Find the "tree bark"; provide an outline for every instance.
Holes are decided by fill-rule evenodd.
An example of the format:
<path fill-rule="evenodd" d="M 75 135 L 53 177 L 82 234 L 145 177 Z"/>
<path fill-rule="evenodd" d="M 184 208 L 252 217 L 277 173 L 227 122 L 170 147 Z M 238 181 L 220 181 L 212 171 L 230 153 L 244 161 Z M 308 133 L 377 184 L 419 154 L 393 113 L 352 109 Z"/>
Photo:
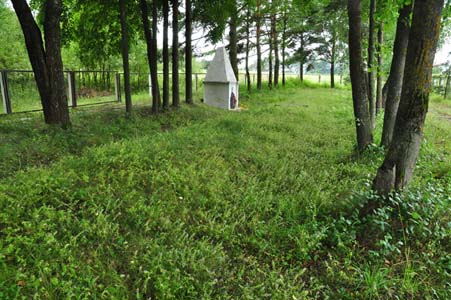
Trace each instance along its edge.
<path fill-rule="evenodd" d="M 174 107 L 178 107 L 180 102 L 179 93 L 179 56 L 178 49 L 179 45 L 178 38 L 178 33 L 179 29 L 178 22 L 178 17 L 179 13 L 178 11 L 179 5 L 178 0 L 172 0 L 173 9 L 172 32 L 173 37 L 172 44 L 172 104 Z"/>
<path fill-rule="evenodd" d="M 376 115 L 378 115 L 379 114 L 383 107 L 383 101 L 382 80 L 382 73 L 383 55 L 382 51 L 383 39 L 383 24 L 384 23 L 380 22 L 378 28 L 378 40 L 376 49 L 377 53 L 377 82 L 376 103 Z"/>
<path fill-rule="evenodd" d="M 385 108 L 386 104 L 388 88 L 389 82 L 391 81 L 390 76 L 391 75 L 389 75 L 384 85 L 383 84 L 382 93 L 382 107 Z"/>
<path fill-rule="evenodd" d="M 286 84 L 285 64 L 286 56 L 286 51 L 285 53 L 286 47 L 286 28 L 287 24 L 286 15 L 284 11 L 283 22 L 282 43 L 282 85 L 285 86 Z"/>
<path fill-rule="evenodd" d="M 142 20 L 145 37 L 147 48 L 147 55 L 150 73 L 151 77 L 152 105 L 152 109 L 154 113 L 157 112 L 159 100 L 159 92 L 158 81 L 156 52 L 154 56 L 154 48 L 152 34 L 150 26 L 149 17 L 148 6 L 146 0 L 140 0 L 141 18 Z"/>
<path fill-rule="evenodd" d="M 305 81 L 304 80 L 304 63 L 301 61 L 300 60 L 299 66 L 300 78 L 301 82 Z"/>
<path fill-rule="evenodd" d="M 277 17 L 275 13 L 274 13 L 272 17 L 272 25 L 271 23 L 273 37 L 272 35 L 273 42 L 274 54 L 274 87 L 277 87 L 279 82 L 279 69 L 280 65 L 279 52 L 278 33 L 277 28 Z"/>
<path fill-rule="evenodd" d="M 185 0 L 185 7 L 186 11 L 185 22 L 185 31 L 186 29 L 185 35 L 186 39 L 185 58 L 185 79 L 186 85 L 185 89 L 186 103 L 191 104 L 193 103 L 192 94 L 192 15 L 191 0 Z"/>
<path fill-rule="evenodd" d="M 169 19 L 169 0 L 163 0 L 163 109 L 169 109 L 169 46 L 168 41 Z"/>
<path fill-rule="evenodd" d="M 424 0 L 415 2 L 411 29 L 409 37 L 402 92 L 393 135 L 393 142 L 390 146 L 382 165 L 379 169 L 373 184 L 373 190 L 382 195 L 386 195 L 394 189 L 400 190 L 406 187 L 412 178 L 418 156 L 423 135 L 424 124 L 428 108 L 432 77 L 432 68 L 438 41 L 440 30 L 441 13 L 443 8 L 443 0 Z"/>
<path fill-rule="evenodd" d="M 451 74 L 449 73 L 448 73 L 445 86 L 444 97 L 445 101 L 448 97 L 448 95 L 451 83 Z"/>
<path fill-rule="evenodd" d="M 257 89 L 261 91 L 262 85 L 262 68 L 261 47 L 260 43 L 261 27 L 261 22 L 260 7 L 261 3 L 260 0 L 256 0 L 256 11 L 257 9 L 256 16 L 256 38 L 257 58 Z"/>
<path fill-rule="evenodd" d="M 273 56 L 273 45 L 272 34 L 272 30 L 270 30 L 269 37 L 268 36 L 269 48 L 269 52 L 268 61 L 269 67 L 268 82 L 268 86 L 271 91 L 273 84 Z"/>
<path fill-rule="evenodd" d="M 249 51 L 250 43 L 250 9 L 248 5 L 247 9 L 246 18 L 246 46 L 245 63 L 246 75 L 247 91 L 250 92 L 251 90 L 251 82 L 249 68 L 249 55 L 250 49 Z"/>
<path fill-rule="evenodd" d="M 233 1 L 233 7 L 230 19 L 229 28 L 229 52 L 230 60 L 235 76 L 238 81 L 239 77 L 238 66 L 237 49 L 237 45 L 238 41 L 237 34 L 237 21 L 238 14 L 236 6 L 236 1 Z"/>
<path fill-rule="evenodd" d="M 371 144 L 373 140 L 372 133 L 372 126 L 369 112 L 367 84 L 365 78 L 366 74 L 363 67 L 362 48 L 362 15 L 362 5 L 361 0 L 348 0 L 349 34 L 349 46 L 350 68 L 350 73 L 352 85 L 352 92 L 357 138 L 357 146 L 359 151 L 363 151 L 367 146 Z"/>
<path fill-rule="evenodd" d="M 334 38 L 331 42 L 332 44 L 331 54 L 330 69 L 330 86 L 332 89 L 335 88 L 335 64 L 336 46 L 336 42 Z"/>
<path fill-rule="evenodd" d="M 388 148 L 391 142 L 398 108 L 402 90 L 403 76 L 405 67 L 406 55 L 408 47 L 410 26 L 410 16 L 412 9 L 412 4 L 404 5 L 400 10 L 397 25 L 395 40 L 393 48 L 393 56 L 387 88 L 387 97 L 384 115 L 384 121 L 381 144 L 382 145 Z"/>
<path fill-rule="evenodd" d="M 158 62 L 157 58 L 158 48 L 157 42 L 158 22 L 158 5 L 157 1 L 152 1 L 152 32 L 151 36 L 152 36 L 151 42 L 152 46 L 152 51 L 153 55 L 151 57 L 152 63 L 152 67 L 153 77 L 151 74 L 152 87 L 156 96 L 152 102 L 152 111 L 155 113 L 159 113 L 161 106 L 161 99 L 159 86 L 158 75 Z"/>
<path fill-rule="evenodd" d="M 30 8 L 26 0 L 12 0 L 13 6 L 22 28 L 29 58 L 34 74 L 43 109 L 44 119 L 47 124 L 58 124 L 65 128 L 70 127 L 70 120 L 64 79 L 63 66 L 61 55 L 61 43 L 60 20 L 62 9 L 62 4 L 61 0 L 47 0 L 44 5 L 45 12 L 44 23 L 44 28 L 45 50 L 41 32 L 35 21 Z"/>
<path fill-rule="evenodd" d="M 368 91 L 370 116 L 370 120 L 372 128 L 375 128 L 376 122 L 376 100 L 374 96 L 375 86 L 374 57 L 375 59 L 375 20 L 376 0 L 370 0 L 369 25 L 368 51 Z"/>
<path fill-rule="evenodd" d="M 126 0 L 119 0 L 120 19 L 121 29 L 121 47 L 122 57 L 124 76 L 124 88 L 126 109 L 126 113 L 130 114 L 132 110 L 131 90 L 130 81 L 129 54 L 129 44 L 127 23 L 126 12 Z"/>

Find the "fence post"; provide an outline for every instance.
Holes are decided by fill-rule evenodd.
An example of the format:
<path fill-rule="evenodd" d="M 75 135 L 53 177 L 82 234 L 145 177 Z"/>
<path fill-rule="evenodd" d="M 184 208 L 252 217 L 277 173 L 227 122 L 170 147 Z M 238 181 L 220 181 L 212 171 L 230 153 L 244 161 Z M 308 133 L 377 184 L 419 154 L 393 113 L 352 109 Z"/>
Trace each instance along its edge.
<path fill-rule="evenodd" d="M 6 70 L 2 70 L 1 72 L 0 70 L 0 87 L 2 96 L 4 111 L 7 115 L 12 113 L 12 109 L 11 104 L 9 93 L 7 76 L 7 72 Z"/>
<path fill-rule="evenodd" d="M 66 74 L 68 74 L 68 91 L 69 101 L 72 107 L 75 108 L 77 107 L 76 91 L 75 84 L 75 73 L 74 71 L 70 71 Z"/>
<path fill-rule="evenodd" d="M 117 102 L 121 102 L 121 94 L 120 73 L 115 73 L 115 88 L 116 100 Z"/>

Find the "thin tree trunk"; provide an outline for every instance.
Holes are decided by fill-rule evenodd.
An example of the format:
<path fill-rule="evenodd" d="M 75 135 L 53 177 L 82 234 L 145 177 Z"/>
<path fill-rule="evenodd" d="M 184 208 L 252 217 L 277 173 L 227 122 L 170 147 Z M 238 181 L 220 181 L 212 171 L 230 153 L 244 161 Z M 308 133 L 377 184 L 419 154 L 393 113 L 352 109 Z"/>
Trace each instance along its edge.
<path fill-rule="evenodd" d="M 301 82 L 304 82 L 304 67 L 306 60 L 306 58 L 305 57 L 301 57 L 299 69 L 300 78 Z M 300 47 L 299 51 L 301 54 L 305 52 L 304 45 L 305 45 L 304 40 L 304 33 L 302 32 L 300 36 Z"/>
<path fill-rule="evenodd" d="M 229 52 L 230 60 L 235 76 L 238 81 L 239 78 L 238 68 L 237 47 L 238 40 L 237 35 L 237 21 L 238 14 L 235 1 L 233 1 L 233 8 L 230 20 L 229 27 Z"/>
<path fill-rule="evenodd" d="M 178 46 L 179 48 L 178 35 L 179 28 L 178 23 L 178 16 L 179 14 L 178 9 L 179 5 L 178 0 L 172 0 L 173 9 L 172 32 L 173 37 L 172 44 L 172 104 L 174 107 L 178 107 L 180 102 L 179 93 L 179 59 Z"/>
<path fill-rule="evenodd" d="M 390 145 L 388 152 L 382 165 L 379 169 L 373 184 L 373 188 L 378 194 L 387 195 L 392 189 L 400 190 L 406 187 L 412 178 L 418 156 L 423 135 L 424 124 L 428 108 L 432 77 L 432 68 L 440 32 L 441 13 L 443 8 L 443 0 L 426 0 L 415 2 L 411 29 L 409 37 L 402 92 L 393 135 L 393 141 Z"/>
<path fill-rule="evenodd" d="M 273 83 L 273 62 L 272 58 L 273 54 L 273 44 L 272 37 L 272 33 L 271 31 L 268 38 L 269 46 L 269 54 L 268 58 L 269 68 L 268 81 L 268 85 L 269 89 L 272 89 Z"/>
<path fill-rule="evenodd" d="M 286 84 L 285 64 L 286 56 L 286 51 L 285 53 L 286 47 L 286 28 L 287 24 L 286 15 L 284 11 L 283 22 L 282 43 L 282 85 L 285 86 Z"/>
<path fill-rule="evenodd" d="M 61 0 L 47 1 L 45 3 L 44 29 L 45 43 L 45 50 L 41 32 L 34 19 L 30 8 L 25 0 L 12 0 L 13 6 L 22 28 L 29 58 L 34 74 L 43 109 L 44 119 L 47 124 L 59 124 L 64 128 L 70 127 L 70 120 L 66 94 L 62 61 L 61 56 L 61 43 L 60 20 L 62 9 L 62 5 Z"/>
<path fill-rule="evenodd" d="M 126 0 L 119 0 L 120 17 L 121 29 L 121 47 L 122 57 L 124 76 L 124 89 L 125 97 L 126 113 L 130 114 L 132 110 L 130 78 L 129 58 L 128 31 L 127 27 L 126 10 Z"/>
<path fill-rule="evenodd" d="M 387 79 L 383 86 L 382 91 L 382 107 L 385 108 L 387 100 L 387 95 L 389 82 L 391 81 L 390 76 L 389 74 L 387 78 Z"/>
<path fill-rule="evenodd" d="M 304 80 L 304 63 L 301 61 L 299 64 L 300 79 L 302 83 Z"/>
<path fill-rule="evenodd" d="M 448 74 L 447 76 L 446 85 L 445 83 L 444 99 L 447 99 L 448 97 L 448 95 L 451 83 L 451 74 Z"/>
<path fill-rule="evenodd" d="M 401 8 L 398 19 L 395 40 L 393 48 L 393 55 L 387 90 L 387 97 L 384 115 L 384 121 L 381 144 L 388 148 L 391 142 L 396 119 L 397 112 L 402 91 L 403 77 L 408 46 L 410 26 L 410 16 L 412 9 L 412 4 L 408 4 Z"/>
<path fill-rule="evenodd" d="M 247 89 L 249 93 L 251 90 L 251 84 L 249 68 L 249 57 L 250 37 L 250 10 L 248 5 L 247 9 L 246 18 L 246 52 L 245 61 L 246 77 Z"/>
<path fill-rule="evenodd" d="M 262 85 L 262 67 L 261 48 L 260 41 L 261 29 L 261 25 L 260 4 L 261 6 L 260 0 L 256 0 L 256 11 L 257 9 L 256 18 L 256 38 L 257 58 L 257 89 L 261 91 Z"/>
<path fill-rule="evenodd" d="M 349 46 L 350 68 L 350 73 L 352 85 L 352 89 L 353 103 L 356 127 L 358 151 L 362 151 L 373 142 L 372 131 L 372 126 L 369 112 L 367 84 L 365 78 L 366 74 L 363 68 L 362 45 L 361 36 L 362 38 L 362 5 L 361 0 L 348 0 L 349 32 Z"/>
<path fill-rule="evenodd" d="M 335 62 L 336 42 L 334 38 L 332 41 L 331 57 L 330 68 L 330 86 L 332 89 L 335 88 Z"/>
<path fill-rule="evenodd" d="M 274 87 L 277 87 L 279 82 L 279 69 L 280 65 L 279 52 L 278 33 L 277 28 L 277 17 L 275 13 L 272 17 L 272 30 L 273 36 L 272 36 L 274 48 Z"/>
<path fill-rule="evenodd" d="M 185 89 L 186 103 L 191 104 L 193 103 L 192 94 L 192 15 L 191 0 L 185 0 L 185 7 L 186 11 L 185 22 L 185 28 L 186 32 L 185 37 L 186 37 L 185 60 L 185 79 L 186 85 Z"/>
<path fill-rule="evenodd" d="M 146 0 L 140 0 L 141 18 L 142 20 L 145 37 L 147 48 L 147 55 L 149 67 L 151 78 L 152 104 L 152 108 L 155 113 L 158 106 L 158 100 L 159 96 L 158 89 L 159 91 L 158 85 L 158 81 L 157 66 L 155 65 L 156 61 L 156 55 L 153 55 L 153 44 L 152 33 L 150 27 L 148 7 Z"/>
<path fill-rule="evenodd" d="M 377 83 L 376 104 L 376 115 L 378 115 L 382 109 L 383 107 L 383 101 L 382 80 L 382 71 L 383 55 L 382 51 L 383 39 L 383 24 L 384 23 L 380 22 L 378 28 L 378 39 L 376 51 L 377 51 Z"/>
<path fill-rule="evenodd" d="M 158 75 L 158 62 L 157 58 L 158 48 L 157 42 L 158 22 L 158 5 L 157 1 L 152 1 L 152 32 L 151 36 L 152 36 L 151 42 L 152 46 L 152 53 L 151 57 L 152 63 L 152 68 L 151 72 L 153 72 L 153 77 L 151 74 L 152 88 L 154 89 L 153 93 L 155 93 L 156 97 L 153 97 L 152 106 L 152 111 L 155 113 L 159 113 L 161 106 L 161 99 L 159 86 Z"/>
<path fill-rule="evenodd" d="M 163 0 L 163 109 L 169 109 L 169 50 L 168 41 L 169 19 L 169 0 Z"/>
<path fill-rule="evenodd" d="M 375 74 L 374 69 L 375 47 L 375 20 L 376 0 L 370 0 L 369 26 L 368 52 L 368 90 L 369 100 L 370 120 L 372 128 L 374 128 L 376 124 L 376 100 L 374 95 L 375 87 Z"/>

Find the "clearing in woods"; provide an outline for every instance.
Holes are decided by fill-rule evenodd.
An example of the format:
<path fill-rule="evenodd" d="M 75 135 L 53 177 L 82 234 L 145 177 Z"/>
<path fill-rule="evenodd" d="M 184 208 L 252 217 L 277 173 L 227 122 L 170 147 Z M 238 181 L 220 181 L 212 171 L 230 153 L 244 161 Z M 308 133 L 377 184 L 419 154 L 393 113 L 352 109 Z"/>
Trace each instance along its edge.
<path fill-rule="evenodd" d="M 122 110 L 104 109 L 79 109 L 72 111 L 73 128 L 66 132 L 44 125 L 39 114 L 7 116 L 0 118 L 0 299 L 18 299 L 36 297 L 40 299 L 304 299 L 352 299 L 429 298 L 450 299 L 451 263 L 449 215 L 451 187 L 451 125 L 439 116 L 450 112 L 451 104 L 433 99 L 420 159 L 412 188 L 402 196 L 395 195 L 391 200 L 395 205 L 380 211 L 367 220 L 360 221 L 354 213 L 371 195 L 368 185 L 383 157 L 384 150 L 375 146 L 359 157 L 354 154 L 355 132 L 350 91 L 300 87 L 290 83 L 289 88 L 242 95 L 243 110 L 239 113 L 222 111 L 198 104 L 152 117 L 148 108 L 137 108 L 133 119 L 124 119 Z M 379 235 L 376 242 L 370 246 L 355 239 L 369 228 L 377 228 Z M 391 220 L 394 215 L 399 216 L 403 226 L 392 225 Z M 381 137 L 377 127 L 376 141 Z"/>

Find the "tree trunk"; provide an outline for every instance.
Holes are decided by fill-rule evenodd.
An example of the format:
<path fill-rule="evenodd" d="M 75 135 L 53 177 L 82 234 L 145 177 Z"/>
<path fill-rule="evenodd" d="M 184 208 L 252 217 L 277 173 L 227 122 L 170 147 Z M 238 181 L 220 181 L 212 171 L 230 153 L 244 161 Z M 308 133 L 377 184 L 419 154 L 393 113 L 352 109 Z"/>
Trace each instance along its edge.
<path fill-rule="evenodd" d="M 268 59 L 269 67 L 268 82 L 268 86 L 271 91 L 273 84 L 273 62 L 272 58 L 273 54 L 273 47 L 272 32 L 270 32 L 268 40 L 269 42 L 269 54 Z"/>
<path fill-rule="evenodd" d="M 376 51 L 377 51 L 377 83 L 376 104 L 376 115 L 378 115 L 382 109 L 383 107 L 383 101 L 382 80 L 382 73 L 383 55 L 382 51 L 383 39 L 383 23 L 381 22 L 378 27 L 378 39 Z"/>
<path fill-rule="evenodd" d="M 168 41 L 169 19 L 169 0 L 163 0 L 163 109 L 169 109 L 169 50 Z"/>
<path fill-rule="evenodd" d="M 375 86 L 374 57 L 375 59 L 375 20 L 376 0 L 370 0 L 369 26 L 368 52 L 368 91 L 370 116 L 371 128 L 375 128 L 376 122 L 376 100 L 374 96 Z"/>
<path fill-rule="evenodd" d="M 378 194 L 387 195 L 392 189 L 401 190 L 407 186 L 412 177 L 418 156 L 423 135 L 424 124 L 428 108 L 432 77 L 432 68 L 438 41 L 440 30 L 441 13 L 443 8 L 443 0 L 426 0 L 415 2 L 411 31 L 409 37 L 402 92 L 394 130 L 393 139 L 396 143 L 391 143 L 388 152 L 382 165 L 379 169 L 373 184 L 373 188 Z"/>
<path fill-rule="evenodd" d="M 395 40 L 393 48 L 393 56 L 387 88 L 387 98 L 385 107 L 383 128 L 381 145 L 382 145 L 388 148 L 391 142 L 398 108 L 401 95 L 405 62 L 409 39 L 410 23 L 410 16 L 412 8 L 412 3 L 401 8 L 398 19 Z"/>
<path fill-rule="evenodd" d="M 304 63 L 301 61 L 300 60 L 299 66 L 300 78 L 301 82 L 305 81 L 304 80 Z"/>
<path fill-rule="evenodd" d="M 45 49 L 40 30 L 35 21 L 26 0 L 12 0 L 13 6 L 22 28 L 29 58 L 34 74 L 43 109 L 44 119 L 47 124 L 59 124 L 64 128 L 70 127 L 70 120 L 66 94 L 62 60 L 61 57 L 61 43 L 60 20 L 62 9 L 62 5 L 61 0 L 49 0 L 45 2 L 44 32 L 45 44 Z"/>
<path fill-rule="evenodd" d="M 282 85 L 285 86 L 286 84 L 285 64 L 286 54 L 285 52 L 286 48 L 286 28 L 287 24 L 286 15 L 284 12 L 283 20 L 283 24 L 282 41 Z"/>
<path fill-rule="evenodd" d="M 185 22 L 185 28 L 186 32 L 185 35 L 186 39 L 185 58 L 185 77 L 186 85 L 185 89 L 186 103 L 191 104 L 193 103 L 192 94 L 192 15 L 191 0 L 185 0 L 185 7 L 186 11 Z"/>
<path fill-rule="evenodd" d="M 146 0 L 140 0 L 141 15 L 145 37 L 147 48 L 147 54 L 149 69 L 151 75 L 152 107 L 153 112 L 157 112 L 159 97 L 158 77 L 157 70 L 157 65 L 156 54 L 154 55 L 153 45 L 154 41 L 152 37 L 152 33 L 150 27 L 148 7 Z"/>
<path fill-rule="evenodd" d="M 271 24 L 273 36 L 272 37 L 273 41 L 274 55 L 274 87 L 277 87 L 279 82 L 279 66 L 280 68 L 279 51 L 278 35 L 277 26 L 277 17 L 275 13 L 272 17 L 272 24 Z"/>
<path fill-rule="evenodd" d="M 121 31 L 121 47 L 122 57 L 124 76 L 124 88 L 126 109 L 126 113 L 130 114 L 132 110 L 130 78 L 129 58 L 128 31 L 127 27 L 126 10 L 126 0 L 119 0 L 120 17 Z"/>
<path fill-rule="evenodd" d="M 151 42 L 152 46 L 152 57 L 151 55 L 152 63 L 152 67 L 153 77 L 151 74 L 152 87 L 156 96 L 153 100 L 152 107 L 152 111 L 155 113 L 159 113 L 161 106 L 161 99 L 159 86 L 158 75 L 158 62 L 157 58 L 158 48 L 157 42 L 158 24 L 158 5 L 157 1 L 152 1 L 152 32 L 151 36 L 152 36 Z"/>
<path fill-rule="evenodd" d="M 233 7 L 229 25 L 229 52 L 230 60 L 235 76 L 238 81 L 239 77 L 238 68 L 237 47 L 238 40 L 237 35 L 237 20 L 238 14 L 236 6 L 236 1 L 233 1 Z"/>
<path fill-rule="evenodd" d="M 331 56 L 330 67 L 330 86 L 332 89 L 335 88 L 335 62 L 336 46 L 336 42 L 334 38 L 331 42 L 332 42 Z"/>
<path fill-rule="evenodd" d="M 349 46 L 350 68 L 350 74 L 352 86 L 352 92 L 357 138 L 358 151 L 363 151 L 367 146 L 371 144 L 373 140 L 372 133 L 372 126 L 369 112 L 367 84 L 365 77 L 366 75 L 363 67 L 362 48 L 362 19 L 361 21 L 362 5 L 361 0 L 348 0 L 349 33 Z"/>
<path fill-rule="evenodd" d="M 172 32 L 173 37 L 172 44 L 172 104 L 174 107 L 178 107 L 180 102 L 179 93 L 179 59 L 178 46 L 179 48 L 178 35 L 179 28 L 178 23 L 178 16 L 179 14 L 178 9 L 179 5 L 178 0 L 172 0 L 173 9 Z"/>
<path fill-rule="evenodd" d="M 248 5 L 247 9 L 246 20 L 246 52 L 245 61 L 246 77 L 247 89 L 249 93 L 251 90 L 251 82 L 249 68 L 249 59 L 250 35 L 250 10 Z"/>
<path fill-rule="evenodd" d="M 444 97 L 445 101 L 448 97 L 448 95 L 451 83 L 451 74 L 448 74 L 447 77 L 445 86 Z"/>
<path fill-rule="evenodd" d="M 388 88 L 389 82 L 391 81 L 390 76 L 391 75 L 389 75 L 382 89 L 382 107 L 385 108 L 386 104 Z"/>
<path fill-rule="evenodd" d="M 257 89 L 261 91 L 262 85 L 262 69 L 261 48 L 260 41 L 261 29 L 261 25 L 260 4 L 261 6 L 260 0 L 256 0 L 256 11 L 257 9 L 256 18 L 256 38 L 257 58 Z"/>

